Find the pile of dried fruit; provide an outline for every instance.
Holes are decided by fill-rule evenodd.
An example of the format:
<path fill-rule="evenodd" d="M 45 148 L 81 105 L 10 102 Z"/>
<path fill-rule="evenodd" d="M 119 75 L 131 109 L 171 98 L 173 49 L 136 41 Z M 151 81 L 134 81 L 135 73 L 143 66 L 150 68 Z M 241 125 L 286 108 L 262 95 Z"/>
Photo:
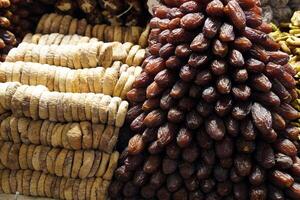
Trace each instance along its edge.
<path fill-rule="evenodd" d="M 295 69 L 297 73 L 295 77 L 297 81 L 297 84 L 299 84 L 300 72 L 300 11 L 296 11 L 293 15 L 290 23 L 281 23 L 278 27 L 274 25 L 273 26 L 273 32 L 269 34 L 273 39 L 279 43 L 281 47 L 281 50 L 285 52 L 290 55 L 290 60 L 289 62 L 294 69 Z M 298 99 L 293 102 L 293 106 L 299 111 L 300 111 L 300 100 Z M 300 95 L 299 85 L 297 89 L 298 95 Z M 300 127 L 300 121 L 294 123 Z"/>
<path fill-rule="evenodd" d="M 289 21 L 289 20 L 292 15 L 293 11 L 296 11 L 300 9 L 300 7 L 299 0 L 261 0 L 262 7 L 263 11 L 263 17 L 264 21 L 269 22 L 273 21 L 277 23 L 279 23 L 285 21 L 285 22 Z"/>
<path fill-rule="evenodd" d="M 289 122 L 300 117 L 300 113 L 290 105 L 297 97 L 294 69 L 288 64 L 289 56 L 279 50 L 280 46 L 267 35 L 273 29 L 262 21 L 262 16 L 259 0 L 217 0 L 209 1 L 163 0 L 163 5 L 155 8 L 154 13 L 155 17 L 150 22 L 149 50 L 151 54 L 144 62 L 144 70 L 134 83 L 134 88 L 127 95 L 132 105 L 127 115 L 127 120 L 135 134 L 130 140 L 127 147 L 122 154 L 109 191 L 112 199 L 159 199 L 164 200 L 211 199 L 300 199 L 300 159 L 297 155 L 300 149 L 298 140 L 300 129 L 293 126 Z"/>
<path fill-rule="evenodd" d="M 278 28 L 276 25 L 273 25 L 273 32 L 269 34 L 274 40 L 280 44 L 281 48 L 281 50 L 290 55 L 291 56 L 290 63 L 296 70 L 296 71 L 300 71 L 300 11 L 296 11 L 293 15 L 290 23 L 281 23 Z"/>
<path fill-rule="evenodd" d="M 33 28 L 41 15 L 46 12 L 49 12 L 45 5 L 35 1 L 20 1 L 0 0 L 0 57 L 0 61 L 4 61 L 7 53 L 12 48 L 23 38 L 26 33 L 33 31 Z"/>
<path fill-rule="evenodd" d="M 94 24 L 104 23 L 108 23 L 114 25 L 128 25 L 128 26 L 144 24 L 148 18 L 147 14 L 144 2 L 140 0 L 78 0 L 39 0 L 39 1 L 54 7 L 58 13 L 68 14 L 73 15 L 86 17 L 89 23 Z"/>

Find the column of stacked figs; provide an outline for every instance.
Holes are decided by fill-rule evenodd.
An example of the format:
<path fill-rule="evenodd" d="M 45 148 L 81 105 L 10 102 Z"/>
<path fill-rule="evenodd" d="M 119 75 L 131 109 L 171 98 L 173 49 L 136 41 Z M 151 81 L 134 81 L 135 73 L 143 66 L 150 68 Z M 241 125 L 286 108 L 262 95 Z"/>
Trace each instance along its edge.
<path fill-rule="evenodd" d="M 279 50 L 280 46 L 267 35 L 273 29 L 263 22 L 259 0 L 215 0 L 211 1 L 163 0 L 163 5 L 154 9 L 154 17 L 150 23 L 152 29 L 149 36 L 149 50 L 151 55 L 145 59 L 143 71 L 134 83 L 134 88 L 126 96 L 134 106 L 129 109 L 127 118 L 131 125 L 131 130 L 136 134 L 130 140 L 127 147 L 121 155 L 109 192 L 112 199 L 158 199 L 162 200 L 211 199 L 300 199 L 300 186 L 299 129 L 291 125 L 290 121 L 297 119 L 300 115 L 290 104 L 297 96 L 294 77 L 296 71 L 288 64 L 289 56 Z"/>
<path fill-rule="evenodd" d="M 143 30 L 137 27 L 139 35 L 130 28 L 120 27 L 121 30 L 125 30 L 126 38 L 121 35 L 122 42 L 103 42 L 98 39 L 76 34 L 68 35 L 71 28 L 77 33 L 81 31 L 86 34 L 88 28 L 77 25 L 70 16 L 60 16 L 62 23 L 43 17 L 37 29 L 46 30 L 48 34 L 27 34 L 21 44 L 9 52 L 5 62 L 0 64 L 0 193 L 13 194 L 17 192 L 24 195 L 47 197 L 58 199 L 107 199 L 107 191 L 118 162 L 119 154 L 115 149 L 120 129 L 124 123 L 128 107 L 126 99 L 126 94 L 132 87 L 133 82 L 143 69 L 139 65 L 144 61 L 145 51 L 140 45 L 134 45 L 131 41 L 145 43 L 149 29 Z M 104 35 L 103 29 L 96 32 Z M 56 19 L 59 15 L 53 15 Z"/>

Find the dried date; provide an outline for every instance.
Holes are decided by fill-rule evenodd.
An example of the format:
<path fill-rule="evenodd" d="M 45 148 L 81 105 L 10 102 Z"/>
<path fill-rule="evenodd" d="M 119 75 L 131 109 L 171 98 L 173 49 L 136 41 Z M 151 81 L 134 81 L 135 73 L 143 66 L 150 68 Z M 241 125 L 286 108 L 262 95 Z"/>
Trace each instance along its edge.
<path fill-rule="evenodd" d="M 188 30 L 192 30 L 198 28 L 204 23 L 204 19 L 205 19 L 203 14 L 201 13 L 189 13 L 187 14 L 181 18 L 180 23 L 181 27 Z"/>

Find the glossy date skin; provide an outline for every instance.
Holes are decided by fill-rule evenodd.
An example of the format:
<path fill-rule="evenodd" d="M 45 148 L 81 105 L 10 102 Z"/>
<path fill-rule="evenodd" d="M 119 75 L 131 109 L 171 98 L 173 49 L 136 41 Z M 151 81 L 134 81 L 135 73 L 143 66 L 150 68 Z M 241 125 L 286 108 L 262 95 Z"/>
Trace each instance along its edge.
<path fill-rule="evenodd" d="M 211 200 L 228 199 L 266 199 L 275 200 L 300 198 L 300 179 L 299 138 L 300 130 L 292 125 L 291 121 L 298 119 L 300 115 L 290 104 L 295 98 L 295 72 L 288 64 L 288 56 L 279 50 L 280 46 L 268 36 L 270 29 L 262 20 L 261 8 L 258 0 L 162 0 L 162 5 L 154 9 L 154 16 L 150 23 L 152 29 L 149 39 L 149 57 L 145 60 L 143 72 L 139 75 L 133 84 L 133 88 L 128 94 L 128 99 L 133 106 L 129 110 L 127 118 L 132 132 L 126 151 L 127 160 L 119 162 L 113 182 L 110 188 L 110 192 L 119 192 L 123 199 L 206 199 Z"/>

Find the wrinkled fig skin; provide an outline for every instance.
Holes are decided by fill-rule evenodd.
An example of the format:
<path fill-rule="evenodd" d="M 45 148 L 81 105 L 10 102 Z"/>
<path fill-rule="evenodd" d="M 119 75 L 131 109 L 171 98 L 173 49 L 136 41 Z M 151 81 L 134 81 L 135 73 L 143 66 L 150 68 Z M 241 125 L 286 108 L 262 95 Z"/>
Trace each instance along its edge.
<path fill-rule="evenodd" d="M 256 0 L 161 0 L 162 5 L 155 8 L 154 17 L 150 23 L 151 31 L 149 41 L 149 55 L 144 64 L 144 70 L 133 85 L 129 100 L 132 106 L 128 111 L 127 121 L 132 131 L 128 145 L 118 166 L 109 191 L 111 199 L 205 200 L 229 200 L 233 199 L 246 200 L 300 200 L 300 146 L 299 139 L 300 129 L 292 125 L 291 121 L 299 118 L 300 114 L 290 105 L 295 97 L 295 83 L 292 72 L 287 63 L 289 57 L 278 49 L 279 45 L 268 36 L 270 27 L 262 21 L 260 2 Z M 143 95 L 137 91 L 146 91 Z"/>

